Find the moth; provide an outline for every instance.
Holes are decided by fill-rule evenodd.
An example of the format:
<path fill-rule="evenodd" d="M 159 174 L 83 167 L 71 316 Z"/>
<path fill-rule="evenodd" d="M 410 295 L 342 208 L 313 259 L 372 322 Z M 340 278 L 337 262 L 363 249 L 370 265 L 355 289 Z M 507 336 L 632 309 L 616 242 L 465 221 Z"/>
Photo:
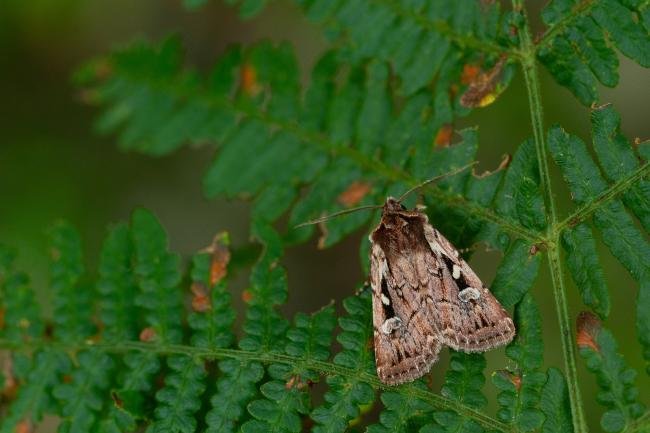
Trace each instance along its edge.
<path fill-rule="evenodd" d="M 419 210 L 407 210 L 398 199 L 389 197 L 383 206 L 380 224 L 371 232 L 370 279 L 373 292 L 372 300 L 375 356 L 378 377 L 385 384 L 396 385 L 414 380 L 426 374 L 437 360 L 442 346 L 465 352 L 483 352 L 509 343 L 515 335 L 515 326 L 508 314 L 461 256 L 458 250 L 437 230 L 429 223 L 427 215 Z"/>
<path fill-rule="evenodd" d="M 381 381 L 388 385 L 396 385 L 415 380 L 429 372 L 443 346 L 465 352 L 482 352 L 511 343 L 516 331 L 512 319 L 461 256 L 458 250 L 437 230 L 429 223 L 428 216 L 420 210 L 407 210 L 402 204 L 403 199 L 414 191 L 441 178 L 458 173 L 466 169 L 469 165 L 449 173 L 430 179 L 411 189 L 398 198 L 388 197 L 383 206 L 364 206 L 346 210 L 305 223 L 300 226 L 322 222 L 336 216 L 360 210 L 382 208 L 381 220 L 369 237 L 371 243 L 370 262 L 370 280 L 372 291 L 374 346 L 377 374 Z"/>

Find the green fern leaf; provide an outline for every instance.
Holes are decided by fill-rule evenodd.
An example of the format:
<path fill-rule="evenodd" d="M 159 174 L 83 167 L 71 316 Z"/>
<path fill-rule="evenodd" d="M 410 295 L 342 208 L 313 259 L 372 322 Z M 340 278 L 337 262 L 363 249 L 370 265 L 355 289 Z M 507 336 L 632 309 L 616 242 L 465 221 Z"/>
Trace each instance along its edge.
<path fill-rule="evenodd" d="M 145 320 L 154 332 L 154 340 L 162 342 L 177 343 L 181 341 L 182 297 L 178 287 L 181 277 L 179 269 L 180 261 L 178 256 L 167 251 L 167 238 L 163 228 L 152 213 L 143 209 L 138 209 L 132 214 L 131 231 L 134 247 L 135 273 L 140 292 L 135 300 L 136 304 L 145 310 Z"/>
<path fill-rule="evenodd" d="M 647 273 L 648 264 L 645 258 L 650 256 L 650 246 L 639 231 L 634 225 L 630 217 L 625 211 L 621 202 L 614 199 L 594 212 L 594 224 L 603 232 L 603 240 L 615 257 L 625 266 L 635 279 L 642 280 Z M 607 184 L 601 176 L 600 171 L 587 152 L 585 144 L 578 138 L 568 134 L 556 126 L 549 133 L 549 146 L 557 163 L 561 168 L 571 190 L 573 198 L 578 204 L 585 204 L 594 199 L 607 188 Z"/>
<path fill-rule="evenodd" d="M 620 117 L 611 104 L 593 110 L 591 114 L 593 133 L 593 142 L 594 148 L 607 179 L 612 182 L 620 181 L 628 174 L 638 169 L 640 165 L 629 140 L 623 136 L 620 130 Z M 646 231 L 650 231 L 650 182 L 644 179 L 640 179 L 632 185 L 623 193 L 622 198 L 625 205 L 639 220 Z"/>
<path fill-rule="evenodd" d="M 362 373 L 374 374 L 374 357 L 369 344 L 373 334 L 371 318 L 371 296 L 369 290 L 365 290 L 358 295 L 345 299 L 342 304 L 349 315 L 339 318 L 339 325 L 343 331 L 337 336 L 337 340 L 341 345 L 343 350 L 334 357 L 334 363 Z M 345 431 L 351 421 L 359 416 L 361 408 L 370 404 L 374 399 L 374 391 L 371 386 L 355 377 L 331 376 L 327 378 L 328 391 L 324 394 L 324 404 L 312 410 L 311 417 L 317 425 L 312 429 L 316 433 L 333 433 Z"/>
<path fill-rule="evenodd" d="M 188 323 L 192 331 L 191 341 L 193 346 L 206 348 L 213 347 L 221 348 L 230 347 L 234 340 L 234 334 L 232 328 L 235 316 L 231 303 L 231 295 L 226 289 L 225 279 L 212 282 L 211 272 L 213 255 L 204 253 L 194 255 L 191 276 L 193 283 L 201 285 L 201 290 L 205 290 L 207 300 L 205 308 L 195 309 L 188 317 Z M 223 234 L 217 242 L 223 243 L 223 248 L 227 248 L 228 242 L 227 234 Z"/>
<path fill-rule="evenodd" d="M 540 371 L 543 351 L 541 319 L 538 309 L 531 295 L 527 293 L 517 306 L 515 313 L 515 319 L 517 326 L 517 335 L 515 340 L 506 350 L 507 355 L 517 364 L 517 368 L 496 372 L 492 377 L 494 384 L 500 391 L 498 398 L 501 408 L 497 415 L 500 420 L 509 423 L 514 423 L 519 431 L 524 432 L 533 431 L 539 428 L 544 420 L 544 416 L 538 408 L 542 391 L 542 387 L 546 381 L 546 375 Z"/>
<path fill-rule="evenodd" d="M 238 342 L 241 349 L 254 351 L 278 351 L 284 346 L 286 330 L 288 326 L 285 319 L 276 310 L 277 306 L 285 302 L 287 294 L 285 271 L 277 264 L 283 252 L 281 239 L 271 227 L 259 221 L 254 229 L 254 235 L 265 247 L 260 259 L 253 269 L 251 275 L 251 285 L 244 294 L 248 304 L 244 326 L 245 336 Z M 264 374 L 264 368 L 257 362 L 242 362 L 234 360 L 225 360 L 218 363 L 223 375 L 217 382 L 217 392 L 211 399 L 212 408 L 207 415 L 208 432 L 235 432 L 237 422 L 244 416 L 244 407 L 256 393 L 256 383 L 261 380 Z M 266 390 L 271 395 L 276 396 L 273 386 Z M 257 415 L 261 418 L 266 417 L 261 408 Z"/>
<path fill-rule="evenodd" d="M 170 370 L 165 379 L 165 386 L 156 393 L 157 406 L 154 412 L 155 419 L 146 431 L 150 433 L 191 433 L 196 431 L 197 424 L 194 414 L 201 406 L 201 395 L 205 389 L 206 374 L 203 359 L 194 359 L 188 356 L 179 355 L 168 358 L 167 363 Z"/>
<path fill-rule="evenodd" d="M 96 287 L 101 295 L 100 311 L 103 328 L 102 338 L 107 341 L 116 341 L 133 340 L 137 338 L 139 332 L 138 313 L 134 300 L 137 294 L 137 287 L 132 267 L 133 247 L 129 226 L 120 223 L 110 230 L 103 244 L 99 267 L 99 279 Z"/>
<path fill-rule="evenodd" d="M 53 387 L 58 384 L 60 375 L 69 370 L 70 366 L 69 358 L 63 353 L 51 350 L 44 350 L 35 354 L 32 367 L 28 374 L 8 412 L 0 422 L 0 433 L 14 433 L 17 424 L 22 421 L 33 422 L 40 421 L 45 412 L 52 412 L 55 404 L 51 395 Z"/>
<path fill-rule="evenodd" d="M 80 280 L 84 273 L 84 267 L 82 259 L 81 240 L 78 232 L 69 223 L 61 222 L 52 227 L 49 234 L 51 243 L 51 268 L 50 286 L 53 293 L 54 337 L 61 341 L 81 341 L 91 335 L 95 331 L 91 318 L 91 300 L 94 293 L 89 286 L 80 284 Z"/>
<path fill-rule="evenodd" d="M 595 241 L 591 228 L 587 224 L 583 223 L 572 228 L 566 229 L 562 234 L 562 244 L 567 254 L 567 266 L 574 281 L 580 292 L 583 302 L 590 307 L 602 318 L 606 318 L 609 314 L 610 304 L 610 298 L 604 274 L 598 258 Z"/>
<path fill-rule="evenodd" d="M 476 409 L 482 408 L 488 401 L 481 392 L 485 382 L 483 371 L 486 365 L 484 356 L 479 354 L 469 354 L 452 351 L 449 369 L 445 377 L 445 382 L 441 391 L 442 395 Z M 451 411 L 436 411 L 433 415 L 435 422 L 425 425 L 419 432 L 424 433 L 443 433 L 453 432 L 480 433 L 484 431 L 482 427 L 473 420 Z"/>
<path fill-rule="evenodd" d="M 643 356 L 647 363 L 646 368 L 646 373 L 650 376 L 650 319 L 647 314 L 639 314 L 642 312 L 650 311 L 650 281 L 647 280 L 640 283 L 639 294 L 637 300 L 637 315 L 636 322 L 637 336 L 643 348 Z"/>
<path fill-rule="evenodd" d="M 494 295 L 501 302 L 504 307 L 509 308 L 517 304 L 532 286 L 537 276 L 541 259 L 541 255 L 537 254 L 531 254 L 531 246 L 525 241 L 518 239 L 511 244 L 499 266 L 494 280 L 490 288 Z"/>
<path fill-rule="evenodd" d="M 549 368 L 547 374 L 548 378 L 543 388 L 540 406 L 545 416 L 545 418 L 542 429 L 542 433 L 573 433 L 573 427 L 569 399 L 569 395 L 563 374 L 557 369 L 553 368 Z"/>
<path fill-rule="evenodd" d="M 79 353 L 76 358 L 77 368 L 70 374 L 70 383 L 61 383 L 54 388 L 53 395 L 62 405 L 61 414 L 63 418 L 57 430 L 61 433 L 83 433 L 92 431 L 103 403 L 103 396 L 109 387 L 110 377 L 114 364 L 110 357 L 104 352 L 92 349 Z"/>
<path fill-rule="evenodd" d="M 270 376 L 274 379 L 261 386 L 260 390 L 265 399 L 254 400 L 248 406 L 248 410 L 254 419 L 246 422 L 242 425 L 242 431 L 246 433 L 263 432 L 302 432 L 301 415 L 307 414 L 310 406 L 308 391 L 312 384 L 318 381 L 318 374 L 303 367 L 299 362 L 294 365 L 278 364 L 271 364 L 268 369 Z M 335 324 L 334 308 L 329 306 L 312 315 L 298 314 L 295 319 L 295 325 L 287 331 L 288 342 L 284 351 L 289 355 L 308 360 L 316 360 L 325 361 L 329 356 L 329 348 Z"/>
<path fill-rule="evenodd" d="M 381 396 L 381 400 L 385 408 L 380 415 L 380 423 L 371 425 L 365 430 L 369 433 L 409 432 L 414 431 L 416 427 L 423 424 L 423 421 L 429 417 L 432 410 L 431 406 L 419 399 L 403 395 L 398 392 L 384 391 Z M 413 386 L 423 389 L 426 388 L 422 381 L 418 381 Z"/>
<path fill-rule="evenodd" d="M 458 77 L 464 63 L 469 61 L 471 54 L 463 52 L 469 47 L 477 47 L 491 53 L 497 53 L 507 49 L 494 43 L 495 39 L 508 40 L 501 37 L 499 5 L 481 5 L 471 1 L 441 1 L 433 3 L 414 2 L 403 0 L 383 2 L 356 0 L 345 2 L 331 2 L 323 0 L 305 2 L 300 1 L 308 17 L 324 25 L 330 36 L 337 38 L 344 46 L 342 54 L 346 60 L 356 63 L 368 58 L 379 59 L 389 63 L 395 74 L 401 79 L 400 92 L 405 95 L 412 95 L 437 77 L 441 95 L 446 89 L 444 84 L 449 84 L 450 76 Z M 463 112 L 462 107 L 455 107 L 456 111 Z M 359 15 L 367 18 L 363 20 L 358 20 Z"/>
<path fill-rule="evenodd" d="M 233 359 L 228 359 L 217 363 L 222 374 L 217 383 L 217 391 L 211 399 L 212 408 L 206 416 L 207 427 L 206 432 L 211 433 L 225 433 L 237 431 L 237 423 L 244 415 L 246 403 L 257 393 L 257 384 L 264 375 L 264 369 L 261 363 L 241 361 Z"/>
<path fill-rule="evenodd" d="M 587 4 L 580 4 L 575 0 L 552 0 L 542 12 L 542 18 L 549 27 L 538 48 L 537 53 L 540 60 L 549 70 L 558 83 L 565 86 L 586 106 L 598 101 L 597 81 L 608 87 L 615 87 L 619 78 L 617 69 L 619 64 L 616 54 L 610 45 L 614 45 L 626 56 L 631 58 L 644 67 L 650 66 L 650 38 L 640 18 L 642 5 L 616 0 L 604 0 Z"/>
<path fill-rule="evenodd" d="M 29 284 L 29 279 L 25 273 L 19 272 L 14 269 L 15 252 L 0 243 L 0 308 L 3 324 L 0 328 L 0 337 L 17 343 L 23 341 L 42 337 L 44 330 L 44 326 L 38 302 L 34 302 L 35 294 Z"/>
<path fill-rule="evenodd" d="M 593 315 L 584 312 L 579 316 L 577 327 L 579 352 L 585 361 L 588 370 L 596 374 L 600 390 L 597 397 L 597 401 L 608 409 L 601 418 L 601 427 L 607 432 L 622 432 L 630 422 L 640 417 L 644 413 L 645 407 L 638 400 L 638 391 L 633 383 L 637 372 L 626 365 L 621 355 L 617 353 L 617 345 L 610 331 L 602 327 L 600 321 Z"/>

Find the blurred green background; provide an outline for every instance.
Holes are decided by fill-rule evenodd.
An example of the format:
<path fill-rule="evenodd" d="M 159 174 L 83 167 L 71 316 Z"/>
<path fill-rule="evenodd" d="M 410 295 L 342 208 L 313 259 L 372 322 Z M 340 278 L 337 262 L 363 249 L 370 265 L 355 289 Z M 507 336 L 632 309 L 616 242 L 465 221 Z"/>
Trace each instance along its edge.
<path fill-rule="evenodd" d="M 187 51 L 187 64 L 206 71 L 228 44 L 266 39 L 292 41 L 304 70 L 308 70 L 327 45 L 318 26 L 308 22 L 290 1 L 275 1 L 257 18 L 242 22 L 234 10 L 214 1 L 196 13 L 185 10 L 180 1 L 1 0 L 0 5 L 0 223 L 0 241 L 20 249 L 19 268 L 28 271 L 44 305 L 48 305 L 46 228 L 58 218 L 70 219 L 82 232 L 89 269 L 96 265 L 99 249 L 108 223 L 127 219 L 133 207 L 145 206 L 156 213 L 169 233 L 172 249 L 186 257 L 208 244 L 215 232 L 228 229 L 236 246 L 248 243 L 248 204 L 241 202 L 207 201 L 201 193 L 201 178 L 214 153 L 211 147 L 184 149 L 168 157 L 155 159 L 117 150 L 112 136 L 100 136 L 93 131 L 94 109 L 83 105 L 71 80 L 72 73 L 84 61 L 137 38 L 156 41 L 173 32 L 180 35 Z M 288 250 L 285 263 L 289 270 L 290 302 L 285 311 L 313 311 L 333 299 L 339 300 L 353 293 L 365 277 L 359 269 L 358 242 L 365 231 L 326 251 L 317 250 L 315 242 Z M 478 125 L 480 142 L 479 170 L 495 168 L 504 153 L 511 152 L 531 134 L 527 98 L 519 71 L 510 87 L 494 105 L 478 110 L 455 127 Z M 613 302 L 611 317 L 606 325 L 615 332 L 627 362 L 642 372 L 644 366 L 635 336 L 633 311 L 637 288 L 626 272 L 600 244 L 601 259 L 605 267 Z M 601 103 L 612 102 L 623 118 L 623 129 L 628 137 L 650 138 L 647 97 L 650 86 L 650 73 L 621 57 L 620 84 L 616 89 L 601 89 Z M 542 87 L 546 126 L 558 122 L 567 130 L 589 140 L 589 112 L 542 70 Z M 563 367 L 552 292 L 545 265 L 533 293 L 541 306 L 545 331 L 545 358 L 547 365 Z M 597 431 L 601 410 L 595 403 L 596 383 L 580 362 L 580 376 L 590 425 Z M 499 258 L 497 254 L 478 251 L 470 262 L 486 282 L 492 280 Z M 554 166 L 553 180 L 562 216 L 570 209 L 568 194 Z M 497 369 L 506 362 L 502 350 L 488 354 L 489 369 Z M 569 281 L 571 312 L 574 318 L 582 307 L 574 286 Z M 649 399 L 650 379 L 642 373 L 637 382 L 647 404 Z M 528 7 L 538 32 L 542 30 L 537 17 L 542 2 L 529 2 Z M 237 276 L 232 287 L 236 292 L 246 286 L 246 274 Z M 442 378 L 445 359 L 432 371 Z"/>

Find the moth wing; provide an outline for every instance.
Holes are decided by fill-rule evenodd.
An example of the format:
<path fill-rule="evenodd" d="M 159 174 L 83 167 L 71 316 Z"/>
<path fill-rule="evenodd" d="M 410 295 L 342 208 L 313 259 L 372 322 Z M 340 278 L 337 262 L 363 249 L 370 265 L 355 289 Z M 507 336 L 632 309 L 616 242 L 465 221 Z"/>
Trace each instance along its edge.
<path fill-rule="evenodd" d="M 509 343 L 515 335 L 515 325 L 506 311 L 464 260 L 460 257 L 456 248 L 439 232 L 427 223 L 424 228 L 425 236 L 436 260 L 439 264 L 438 277 L 430 280 L 430 291 L 433 297 L 432 319 L 438 332 L 438 340 L 455 350 L 466 352 L 483 352 Z"/>
<path fill-rule="evenodd" d="M 405 280 L 397 280 L 392 276 L 383 250 L 377 243 L 372 244 L 370 278 L 373 291 L 373 318 L 375 358 L 378 376 L 383 383 L 390 385 L 396 385 L 414 380 L 428 373 L 432 364 L 436 362 L 442 344 L 435 338 L 436 333 L 430 321 L 425 304 L 432 302 L 430 297 L 425 297 L 426 286 L 418 287 L 408 292 L 406 287 L 400 286 L 399 282 L 407 284 Z M 408 266 L 408 263 L 398 263 L 397 266 Z"/>

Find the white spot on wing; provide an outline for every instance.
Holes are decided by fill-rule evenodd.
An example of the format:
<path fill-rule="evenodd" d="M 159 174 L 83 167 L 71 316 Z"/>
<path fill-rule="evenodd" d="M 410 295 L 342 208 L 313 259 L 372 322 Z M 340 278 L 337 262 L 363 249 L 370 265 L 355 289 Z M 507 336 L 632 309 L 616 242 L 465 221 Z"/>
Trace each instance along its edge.
<path fill-rule="evenodd" d="M 453 267 L 452 276 L 454 279 L 458 279 L 460 276 L 460 267 L 454 264 Z"/>
<path fill-rule="evenodd" d="M 381 300 L 383 304 L 387 306 L 390 305 L 390 299 L 383 294 L 381 294 Z"/>
<path fill-rule="evenodd" d="M 402 327 L 402 321 L 397 317 L 393 317 L 388 319 L 381 325 L 381 332 L 387 335 L 390 335 L 393 331 Z"/>
<path fill-rule="evenodd" d="M 468 287 L 459 292 L 458 296 L 461 301 L 465 302 L 469 302 L 469 300 L 478 300 L 480 297 L 480 293 L 476 288 L 470 287 Z"/>

